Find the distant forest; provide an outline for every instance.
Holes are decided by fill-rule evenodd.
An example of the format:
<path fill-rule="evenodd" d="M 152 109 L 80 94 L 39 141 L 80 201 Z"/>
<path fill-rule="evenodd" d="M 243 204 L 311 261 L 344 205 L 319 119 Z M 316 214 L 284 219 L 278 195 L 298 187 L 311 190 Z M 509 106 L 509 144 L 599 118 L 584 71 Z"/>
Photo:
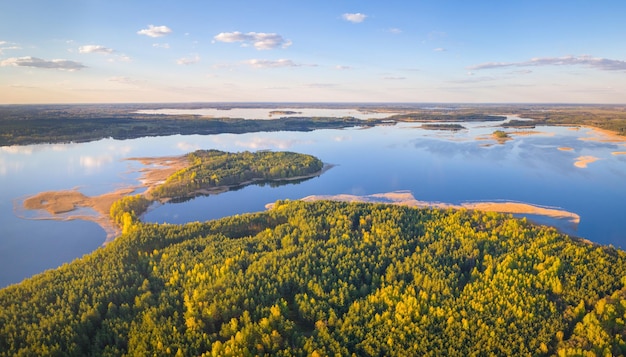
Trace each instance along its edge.
<path fill-rule="evenodd" d="M 509 124 L 522 126 L 545 125 L 588 125 L 617 132 L 626 136 L 626 108 L 618 106 L 582 105 L 577 106 L 551 105 L 451 105 L 441 105 L 433 109 L 427 105 L 409 104 L 343 104 L 287 104 L 291 107 L 327 107 L 352 108 L 388 112 L 401 111 L 406 114 L 394 115 L 384 119 L 371 119 L 363 120 L 351 117 L 294 117 L 269 120 L 261 119 L 256 120 L 229 118 L 205 118 L 195 115 L 160 115 L 135 113 L 141 109 L 175 108 L 182 109 L 193 109 L 217 106 L 211 103 L 171 104 L 32 105 L 0 105 L 0 146 L 92 141 L 104 138 L 124 139 L 181 134 L 201 134 L 240 133 L 270 131 L 306 131 L 363 126 L 387 125 L 400 122 L 419 122 L 426 123 L 482 121 L 504 121 L 504 114 L 518 115 L 523 118 L 534 119 L 530 122 L 520 122 Z M 231 103 L 216 107 L 227 109 L 234 107 L 266 107 L 270 110 L 279 104 Z"/>
<path fill-rule="evenodd" d="M 507 215 L 459 210 L 417 209 L 390 205 L 326 202 L 279 201 L 270 211 L 182 225 L 162 225 L 133 222 L 117 240 L 85 257 L 0 290 L 0 356 L 60 355 L 69 356 L 133 355 L 194 356 L 295 356 L 356 355 L 360 356 L 583 355 L 625 355 L 626 255 L 623 251 L 574 240 L 549 227 L 539 227 Z"/>
<path fill-rule="evenodd" d="M 351 117 L 287 117 L 270 120 L 262 119 L 206 118 L 195 115 L 172 115 L 138 114 L 137 110 L 154 107 L 154 105 L 95 105 L 8 105 L 0 106 L 0 146 L 37 144 L 42 143 L 86 142 L 104 138 L 125 139 L 153 136 L 202 134 L 237 133 L 280 131 L 310 131 L 318 129 L 335 129 L 359 126 L 364 127 L 379 125 L 386 125 L 397 122 L 452 121 L 457 122 L 482 120 L 499 121 L 506 117 L 469 111 L 449 111 L 445 113 L 420 112 L 383 119 L 372 119 L 364 120 Z M 159 107 L 196 108 L 200 104 L 183 105 L 179 104 L 163 105 Z M 367 109 L 393 110 L 385 106 Z M 407 110 L 403 106 L 398 110 Z"/>

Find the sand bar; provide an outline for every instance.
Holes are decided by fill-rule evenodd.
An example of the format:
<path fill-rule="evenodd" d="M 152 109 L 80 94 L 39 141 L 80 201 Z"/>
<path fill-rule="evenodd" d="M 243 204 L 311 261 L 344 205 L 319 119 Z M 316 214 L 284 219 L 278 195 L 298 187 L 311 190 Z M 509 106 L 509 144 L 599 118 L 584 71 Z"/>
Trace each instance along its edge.
<path fill-rule="evenodd" d="M 503 213 L 539 215 L 566 221 L 576 227 L 580 221 L 580 217 L 578 214 L 557 208 L 540 206 L 521 202 L 470 202 L 462 203 L 457 205 L 448 203 L 423 201 L 417 200 L 409 191 L 397 191 L 393 192 L 361 196 L 345 194 L 335 195 L 321 195 L 307 196 L 301 200 L 306 201 L 329 200 L 337 201 L 350 202 L 384 203 L 408 206 L 422 208 L 459 209 L 477 210 Z M 270 203 L 265 207 L 271 209 L 274 204 Z"/>
<path fill-rule="evenodd" d="M 575 166 L 579 168 L 587 168 L 588 164 L 592 163 L 601 159 L 598 158 L 593 156 L 579 156 L 574 163 L 574 167 Z"/>
<path fill-rule="evenodd" d="M 80 220 L 91 221 L 99 225 L 106 233 L 105 245 L 121 234 L 120 228 L 110 219 L 110 208 L 114 202 L 134 192 L 140 187 L 148 187 L 146 194 L 153 187 L 163 182 L 172 174 L 187 165 L 188 161 L 184 155 L 179 157 L 139 158 L 126 159 L 140 162 L 147 167 L 138 170 L 141 174 L 140 181 L 141 185 L 125 187 L 99 196 L 87 196 L 81 193 L 77 188 L 68 190 L 42 192 L 24 199 L 21 206 L 27 210 L 36 210 L 46 212 L 33 217 L 17 214 L 19 216 L 26 219 L 55 220 L 65 221 L 74 220 Z M 81 208 L 89 208 L 94 210 L 97 214 L 71 214 Z M 15 210 L 18 214 L 20 209 L 16 204 Z"/>
<path fill-rule="evenodd" d="M 596 141 L 608 143 L 621 143 L 626 142 L 626 137 L 616 133 L 616 132 L 604 129 L 597 128 L 595 127 L 582 125 L 583 128 L 591 129 L 590 132 L 591 136 L 582 138 L 578 140 L 589 141 Z"/>
<path fill-rule="evenodd" d="M 110 208 L 113 203 L 121 198 L 134 192 L 135 188 L 128 187 L 120 189 L 113 192 L 97 196 L 90 197 L 83 194 L 76 189 L 68 190 L 43 192 L 27 198 L 22 203 L 23 208 L 27 210 L 38 210 L 47 212 L 47 214 L 40 214 L 34 217 L 21 217 L 26 219 L 59 220 L 84 220 L 94 222 L 103 228 L 107 235 L 105 243 L 109 242 L 117 236 L 120 232 L 118 227 L 109 217 Z M 90 208 L 97 212 L 95 215 L 85 214 L 69 214 L 80 208 Z"/>

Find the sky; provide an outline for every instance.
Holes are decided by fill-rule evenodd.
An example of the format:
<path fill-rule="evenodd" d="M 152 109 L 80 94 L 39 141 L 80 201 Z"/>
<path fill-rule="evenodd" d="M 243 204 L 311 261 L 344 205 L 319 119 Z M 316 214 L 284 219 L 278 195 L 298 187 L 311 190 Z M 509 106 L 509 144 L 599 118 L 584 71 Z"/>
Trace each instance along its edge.
<path fill-rule="evenodd" d="M 47 103 L 231 102 L 420 102 L 493 103 L 626 103 L 626 0 L 514 0 L 348 1 L 270 0 L 231 1 L 117 0 L 0 0 L 0 104 Z"/>

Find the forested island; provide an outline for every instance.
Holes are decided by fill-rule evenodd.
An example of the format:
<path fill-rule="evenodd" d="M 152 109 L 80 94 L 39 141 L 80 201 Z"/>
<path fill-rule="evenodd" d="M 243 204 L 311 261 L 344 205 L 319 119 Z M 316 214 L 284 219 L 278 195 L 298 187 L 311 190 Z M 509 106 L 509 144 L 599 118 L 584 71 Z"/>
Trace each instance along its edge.
<path fill-rule="evenodd" d="M 324 169 L 324 163 L 314 156 L 291 152 L 275 152 L 269 151 L 229 153 L 217 150 L 199 150 L 180 157 L 154 158 L 137 158 L 131 159 L 157 166 L 143 171 L 144 186 L 148 189 L 141 194 L 129 195 L 137 188 L 129 187 L 98 196 L 89 197 L 75 190 L 68 190 L 43 192 L 27 198 L 22 202 L 25 209 L 47 211 L 46 219 L 72 220 L 77 219 L 93 221 L 101 226 L 108 233 L 107 241 L 114 239 L 119 232 L 118 226 L 123 231 L 136 221 L 156 201 L 163 203 L 172 200 L 184 200 L 200 195 L 216 194 L 255 183 L 263 183 L 278 184 L 308 179 L 321 174 Z M 71 212 L 83 206 L 97 211 L 98 216 L 80 215 L 71 215 Z"/>
<path fill-rule="evenodd" d="M 430 130 L 441 130 L 456 131 L 466 129 L 465 127 L 459 124 L 424 124 L 420 126 L 420 128 Z"/>
<path fill-rule="evenodd" d="M 290 152 L 277 152 L 269 151 L 230 153 L 217 150 L 199 150 L 185 155 L 185 167 L 175 172 L 163 183 L 148 191 L 147 197 L 164 202 L 173 199 L 182 199 L 204 194 L 222 192 L 235 187 L 244 186 L 256 182 L 265 182 L 287 180 L 296 180 L 320 174 L 324 164 L 316 157 L 309 155 Z"/>
<path fill-rule="evenodd" d="M 328 202 L 278 201 L 270 211 L 182 225 L 162 225 L 133 222 L 120 237 L 107 246 L 73 262 L 0 290 L 0 356 L 31 355 L 176 355 L 215 356 L 276 355 L 283 356 L 362 355 L 562 355 L 623 355 L 626 351 L 624 317 L 626 310 L 626 255 L 623 251 L 571 239 L 548 227 L 540 227 L 506 215 L 463 210 L 420 209 L 389 205 Z"/>

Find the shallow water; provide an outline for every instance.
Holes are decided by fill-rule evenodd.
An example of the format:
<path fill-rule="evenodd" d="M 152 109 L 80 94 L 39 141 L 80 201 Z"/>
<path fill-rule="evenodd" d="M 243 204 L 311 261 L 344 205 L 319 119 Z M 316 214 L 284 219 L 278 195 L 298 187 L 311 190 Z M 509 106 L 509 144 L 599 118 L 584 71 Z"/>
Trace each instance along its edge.
<path fill-rule="evenodd" d="M 626 193 L 623 183 L 626 178 L 626 155 L 612 155 L 612 151 L 626 151 L 624 144 L 582 140 L 592 134 L 590 129 L 572 130 L 566 127 L 537 127 L 539 134 L 519 136 L 500 145 L 489 137 L 499 123 L 462 123 L 467 129 L 456 132 L 423 130 L 416 124 L 302 132 L 286 132 L 155 137 L 119 141 L 110 139 L 78 144 L 37 145 L 0 148 L 0 222 L 2 228 L 0 239 L 0 287 L 15 283 L 38 272 L 61 265 L 98 248 L 105 241 L 105 232 L 93 222 L 34 220 L 19 217 L 34 217 L 14 209 L 27 196 L 44 191 L 77 188 L 86 195 L 97 195 L 138 183 L 138 170 L 142 165 L 126 158 L 180 155 L 198 149 L 215 149 L 228 151 L 287 150 L 311 154 L 335 166 L 320 176 L 300 183 L 280 186 L 250 186 L 234 191 L 155 207 L 143 217 L 145 221 L 177 223 L 200 221 L 264 209 L 265 204 L 281 199 L 297 199 L 310 195 L 356 194 L 364 195 L 408 189 L 418 200 L 457 203 L 472 201 L 507 200 L 556 207 L 579 214 L 582 219 L 578 227 L 567 232 L 604 244 L 626 248 L 626 221 L 623 216 Z M 574 166 L 577 157 L 588 155 L 600 158 L 583 169 Z M 558 147 L 571 147 L 572 151 L 562 151 Z"/>

